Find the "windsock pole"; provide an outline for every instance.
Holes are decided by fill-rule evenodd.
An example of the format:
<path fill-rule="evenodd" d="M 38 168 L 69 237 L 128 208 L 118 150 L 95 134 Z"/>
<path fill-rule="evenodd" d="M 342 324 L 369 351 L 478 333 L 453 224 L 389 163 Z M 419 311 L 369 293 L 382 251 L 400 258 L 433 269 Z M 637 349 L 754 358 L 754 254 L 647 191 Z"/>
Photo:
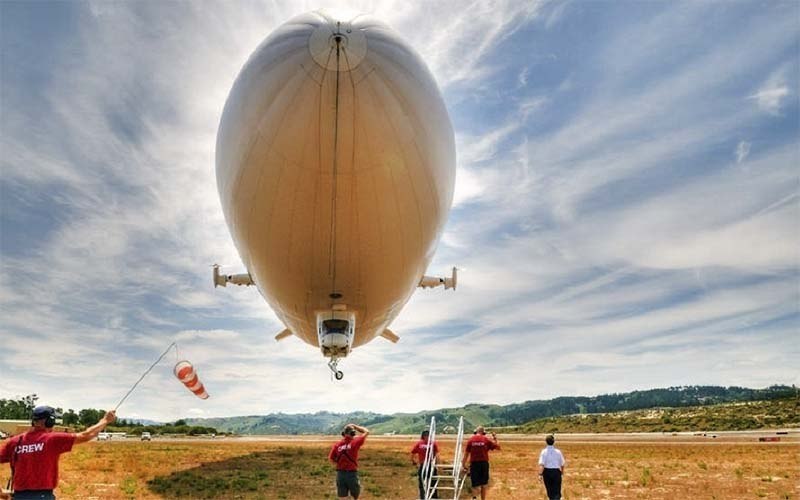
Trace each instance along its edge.
<path fill-rule="evenodd" d="M 168 347 L 159 357 L 142 375 L 137 381 L 130 389 L 116 406 L 114 409 L 115 412 L 145 377 L 163 358 L 174 346 L 177 354 L 177 344 L 173 341 Z"/>

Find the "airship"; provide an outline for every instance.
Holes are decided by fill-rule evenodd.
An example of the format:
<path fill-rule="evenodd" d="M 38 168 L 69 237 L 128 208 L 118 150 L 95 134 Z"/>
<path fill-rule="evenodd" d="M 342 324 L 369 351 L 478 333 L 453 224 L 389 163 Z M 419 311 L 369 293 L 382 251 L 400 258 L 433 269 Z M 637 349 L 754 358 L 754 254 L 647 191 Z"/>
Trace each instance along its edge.
<path fill-rule="evenodd" d="M 427 66 L 403 36 L 372 15 L 322 10 L 299 15 L 277 28 L 257 47 L 237 76 L 223 109 L 216 142 L 216 180 L 224 217 L 246 272 L 226 275 L 215 265 L 213 271 L 214 286 L 254 285 L 286 328 L 275 336 L 279 340 L 292 336 L 320 349 L 336 379 L 344 377 L 337 364 L 354 349 L 380 336 L 394 343 L 400 338 L 388 328 L 418 287 L 456 289 L 458 272 L 455 266 L 447 277 L 425 275 L 446 223 L 454 192 L 456 152 L 452 124 L 437 85 Z"/>

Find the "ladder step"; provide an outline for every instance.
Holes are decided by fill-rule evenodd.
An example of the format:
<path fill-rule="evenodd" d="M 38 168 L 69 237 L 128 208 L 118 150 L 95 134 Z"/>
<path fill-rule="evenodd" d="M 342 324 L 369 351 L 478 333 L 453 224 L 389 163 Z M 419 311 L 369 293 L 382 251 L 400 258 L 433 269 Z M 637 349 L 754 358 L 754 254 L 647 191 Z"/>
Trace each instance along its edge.
<path fill-rule="evenodd" d="M 463 437 L 464 419 L 462 415 L 458 422 L 458 433 L 456 439 L 455 454 L 450 457 L 454 460 L 449 463 L 440 463 L 431 456 L 426 456 L 425 465 L 429 467 L 427 470 L 428 475 L 428 485 L 425 486 L 429 497 L 433 492 L 438 491 L 442 497 L 449 497 L 452 493 L 453 498 L 460 498 L 462 490 L 465 484 L 467 475 L 467 469 L 462 464 L 461 446 Z M 436 418 L 430 417 L 429 438 L 434 441 L 436 437 Z"/>

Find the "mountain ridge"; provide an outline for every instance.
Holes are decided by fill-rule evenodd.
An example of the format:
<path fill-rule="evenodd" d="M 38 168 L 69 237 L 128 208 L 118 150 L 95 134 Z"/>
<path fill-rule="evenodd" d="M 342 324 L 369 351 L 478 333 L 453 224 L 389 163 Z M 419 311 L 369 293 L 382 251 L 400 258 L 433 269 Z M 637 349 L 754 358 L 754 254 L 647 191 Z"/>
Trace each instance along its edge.
<path fill-rule="evenodd" d="M 460 407 L 429 410 L 412 413 L 383 414 L 364 411 L 337 413 L 325 411 L 292 414 L 280 412 L 263 415 L 185 419 L 189 424 L 214 427 L 221 431 L 242 434 L 337 434 L 345 424 L 352 421 L 368 427 L 375 433 L 414 434 L 427 427 L 431 417 L 435 416 L 440 429 L 456 426 L 459 418 L 463 414 L 467 430 L 479 425 L 494 427 L 520 427 L 539 419 L 562 417 L 572 415 L 609 413 L 666 407 L 675 408 L 752 401 L 765 401 L 797 397 L 797 389 L 793 386 L 773 385 L 763 389 L 753 389 L 735 386 L 682 386 L 589 396 L 565 396 L 544 400 L 533 400 L 505 405 L 472 403 Z"/>

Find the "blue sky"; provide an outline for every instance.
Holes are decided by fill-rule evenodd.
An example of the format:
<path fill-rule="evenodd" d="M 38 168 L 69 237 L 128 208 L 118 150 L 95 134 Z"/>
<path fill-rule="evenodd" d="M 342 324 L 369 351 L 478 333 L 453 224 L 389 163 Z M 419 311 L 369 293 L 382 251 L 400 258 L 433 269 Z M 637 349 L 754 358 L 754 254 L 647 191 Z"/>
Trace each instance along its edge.
<path fill-rule="evenodd" d="M 214 145 L 221 110 L 236 75 L 251 52 L 275 28 L 293 16 L 320 6 L 301 2 L 0 2 L 0 169 L 0 398 L 34 393 L 55 406 L 110 408 L 172 340 L 197 367 L 212 398 L 198 401 L 171 377 L 172 354 L 147 378 L 119 411 L 122 416 L 160 419 L 327 410 L 415 411 L 475 402 L 507 403 L 566 395 L 586 395 L 688 384 L 761 386 L 799 383 L 800 334 L 800 4 L 794 1 L 624 2 L 443 1 L 429 4 L 347 2 L 342 5 L 375 14 L 408 38 L 436 76 L 456 130 L 458 165 L 455 203 L 429 274 L 443 274 L 453 265 L 463 267 L 457 292 L 419 290 L 392 326 L 402 339 L 396 346 L 378 338 L 343 361 L 345 380 L 334 384 L 318 350 L 292 338 L 276 344 L 272 337 L 283 328 L 254 288 L 212 289 L 210 265 L 219 261 L 236 273 L 241 265 L 222 216 L 214 178 Z"/>

